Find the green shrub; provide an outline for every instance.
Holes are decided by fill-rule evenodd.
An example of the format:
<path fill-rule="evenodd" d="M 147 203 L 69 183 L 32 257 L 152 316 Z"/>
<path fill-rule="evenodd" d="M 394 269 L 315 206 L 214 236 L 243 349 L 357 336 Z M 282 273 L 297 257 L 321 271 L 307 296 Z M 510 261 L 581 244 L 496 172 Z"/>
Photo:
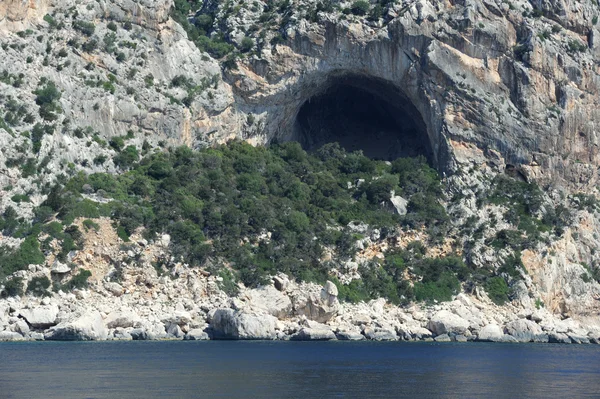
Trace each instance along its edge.
<path fill-rule="evenodd" d="M 53 81 L 47 81 L 43 84 L 33 93 L 36 95 L 36 103 L 39 107 L 39 113 L 42 118 L 47 121 L 53 121 L 58 118 L 57 114 L 63 111 L 57 103 L 61 96 L 61 94 Z"/>
<path fill-rule="evenodd" d="M 240 47 L 240 51 L 244 53 L 248 52 L 249 51 L 254 47 L 254 42 L 251 38 L 247 37 L 244 37 L 241 42 Z"/>
<path fill-rule="evenodd" d="M 77 20 L 73 22 L 73 28 L 87 36 L 91 36 L 95 33 L 95 27 L 94 23 Z"/>
<path fill-rule="evenodd" d="M 358 0 L 353 2 L 351 7 L 351 11 L 354 15 L 358 15 L 362 16 L 367 14 L 369 12 L 370 8 L 370 4 L 368 1 L 364 0 Z"/>
<path fill-rule="evenodd" d="M 86 230 L 91 230 L 98 231 L 100 227 L 98 223 L 94 222 L 94 221 L 89 219 L 85 219 L 82 224 Z"/>
<path fill-rule="evenodd" d="M 92 276 L 91 272 L 85 269 L 80 269 L 78 273 L 74 276 L 66 283 L 60 288 L 65 288 L 66 290 L 83 289 L 87 288 L 89 284 L 88 283 L 88 279 Z"/>
<path fill-rule="evenodd" d="M 488 294 L 489 298 L 497 305 L 501 305 L 505 304 L 508 300 L 508 294 L 509 290 L 506 281 L 500 276 L 488 278 L 485 284 L 485 289 Z"/>
<path fill-rule="evenodd" d="M 19 296 L 23 295 L 23 280 L 20 278 L 12 278 L 12 279 L 4 281 L 4 289 L 1 293 L 1 297 L 12 297 Z"/>
<path fill-rule="evenodd" d="M 113 160 L 115 164 L 123 169 L 126 169 L 132 166 L 136 162 L 138 161 L 139 157 L 139 153 L 136 147 L 132 145 L 128 146 L 116 156 Z"/>
<path fill-rule="evenodd" d="M 46 296 L 51 294 L 47 291 L 51 284 L 50 280 L 45 275 L 40 277 L 35 277 L 30 280 L 27 286 L 27 293 L 37 296 Z"/>
<path fill-rule="evenodd" d="M 24 194 L 16 194 L 11 197 L 11 200 L 16 203 L 26 202 L 30 202 L 30 197 Z"/>

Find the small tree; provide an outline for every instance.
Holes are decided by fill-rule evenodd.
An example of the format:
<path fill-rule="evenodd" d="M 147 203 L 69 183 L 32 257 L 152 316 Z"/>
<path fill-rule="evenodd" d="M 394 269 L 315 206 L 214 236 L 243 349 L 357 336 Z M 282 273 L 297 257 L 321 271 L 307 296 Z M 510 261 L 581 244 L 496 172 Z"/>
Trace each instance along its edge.
<path fill-rule="evenodd" d="M 240 49 L 241 52 L 245 53 L 249 51 L 253 48 L 254 44 L 254 42 L 251 38 L 247 37 L 244 37 L 241 42 Z"/>
<path fill-rule="evenodd" d="M 27 293 L 30 293 L 36 296 L 44 296 L 49 294 L 47 290 L 51 284 L 50 280 L 45 275 L 40 277 L 34 277 L 28 284 L 27 289 Z"/>
<path fill-rule="evenodd" d="M 1 293 L 3 297 L 11 297 L 18 296 L 22 295 L 23 291 L 23 282 L 21 278 L 13 278 L 13 279 L 5 281 L 4 285 L 4 289 L 2 293 Z"/>
<path fill-rule="evenodd" d="M 370 8 L 370 4 L 368 1 L 364 0 L 357 0 L 352 4 L 351 8 L 351 12 L 355 15 L 361 15 L 361 16 L 365 15 L 369 12 Z"/>

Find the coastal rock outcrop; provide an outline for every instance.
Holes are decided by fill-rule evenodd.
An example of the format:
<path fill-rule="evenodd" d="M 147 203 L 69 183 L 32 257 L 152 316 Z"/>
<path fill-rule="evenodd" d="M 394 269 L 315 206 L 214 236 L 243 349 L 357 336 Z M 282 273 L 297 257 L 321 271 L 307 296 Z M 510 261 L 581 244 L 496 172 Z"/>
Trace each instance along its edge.
<path fill-rule="evenodd" d="M 32 327 L 37 328 L 47 328 L 52 326 L 57 323 L 57 318 L 59 310 L 58 306 L 54 305 L 43 305 L 41 306 L 33 307 L 29 309 L 22 309 L 20 312 L 20 316 L 24 318 Z"/>
<path fill-rule="evenodd" d="M 230 339 L 253 340 L 261 339 L 266 340 L 274 339 L 276 335 L 275 331 L 277 319 L 271 315 L 263 314 L 253 314 L 231 309 L 217 309 L 211 317 L 212 338 L 217 339 Z"/>
<path fill-rule="evenodd" d="M 44 337 L 47 340 L 72 341 L 77 341 L 106 340 L 108 336 L 108 332 L 101 315 L 98 311 L 92 311 L 72 321 L 60 323 L 45 332 Z"/>
<path fill-rule="evenodd" d="M 461 317 L 446 310 L 441 310 L 432 317 L 428 323 L 427 328 L 436 335 L 452 333 L 457 334 L 465 334 L 469 327 L 469 322 L 461 318 Z"/>
<path fill-rule="evenodd" d="M 519 319 L 508 323 L 505 327 L 505 332 L 515 338 L 519 342 L 530 342 L 537 341 L 542 342 L 543 340 L 548 341 L 547 335 L 544 335 L 539 325 L 532 321 L 524 319 Z"/>
<path fill-rule="evenodd" d="M 315 293 L 311 293 L 307 296 L 301 296 L 295 300 L 295 310 L 297 315 L 305 316 L 309 319 L 322 323 L 331 320 L 339 311 L 338 291 L 336 286 L 331 281 L 327 281 L 318 295 Z"/>

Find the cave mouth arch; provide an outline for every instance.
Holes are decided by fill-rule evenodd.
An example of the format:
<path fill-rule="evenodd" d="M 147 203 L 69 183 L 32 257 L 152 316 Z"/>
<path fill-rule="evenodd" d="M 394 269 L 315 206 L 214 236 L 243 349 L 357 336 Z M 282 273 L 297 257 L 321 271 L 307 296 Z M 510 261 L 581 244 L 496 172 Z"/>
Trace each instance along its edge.
<path fill-rule="evenodd" d="M 345 75 L 331 76 L 316 94 L 306 100 L 301 106 L 295 119 L 291 140 L 298 141 L 306 151 L 313 151 L 328 143 L 337 142 L 347 151 L 361 150 L 365 156 L 375 159 L 390 161 L 400 157 L 415 157 L 421 155 L 427 159 L 430 165 L 434 165 L 435 161 L 425 123 L 417 109 L 401 90 L 391 83 L 381 79 L 360 75 Z"/>

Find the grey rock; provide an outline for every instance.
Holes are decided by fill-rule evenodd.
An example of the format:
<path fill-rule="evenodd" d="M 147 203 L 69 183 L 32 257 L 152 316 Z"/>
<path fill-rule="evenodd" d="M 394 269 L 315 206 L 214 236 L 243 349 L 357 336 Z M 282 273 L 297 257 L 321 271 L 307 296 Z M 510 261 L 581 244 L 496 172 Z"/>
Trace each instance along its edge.
<path fill-rule="evenodd" d="M 400 196 L 393 195 L 390 197 L 390 201 L 392 204 L 397 213 L 401 216 L 403 216 L 407 214 L 407 209 L 408 201 L 402 197 Z"/>
<path fill-rule="evenodd" d="M 137 328 L 130 331 L 129 332 L 133 340 L 148 340 L 149 338 L 147 332 L 142 328 Z"/>
<path fill-rule="evenodd" d="M 285 291 L 289 282 L 290 281 L 286 278 L 288 277 L 280 276 L 275 276 L 273 279 L 274 284 L 275 288 L 279 291 Z"/>
<path fill-rule="evenodd" d="M 360 333 L 348 331 L 339 331 L 335 333 L 336 337 L 338 340 L 351 341 L 362 340 L 366 339 L 366 337 Z"/>
<path fill-rule="evenodd" d="M 28 334 L 28 338 L 32 340 L 39 341 L 44 341 L 44 334 L 39 332 L 31 332 Z"/>
<path fill-rule="evenodd" d="M 124 291 L 123 287 L 119 284 L 115 282 L 105 282 L 104 284 L 104 288 L 115 296 L 119 297 L 123 295 Z"/>
<path fill-rule="evenodd" d="M 273 286 L 268 286 L 247 292 L 248 307 L 260 313 L 267 313 L 279 319 L 283 319 L 288 317 L 291 315 L 292 305 L 290 298 L 286 295 L 278 290 Z"/>
<path fill-rule="evenodd" d="M 442 334 L 437 336 L 433 339 L 437 342 L 451 342 L 452 340 L 448 334 Z"/>
<path fill-rule="evenodd" d="M 520 342 L 532 342 L 537 337 L 542 335 L 542 331 L 540 327 L 535 322 L 525 319 L 519 319 L 510 322 L 506 324 L 505 329 L 506 333 L 512 336 Z"/>
<path fill-rule="evenodd" d="M 133 339 L 133 338 L 129 331 L 128 332 L 125 328 L 119 327 L 112 332 L 112 338 L 115 340 L 119 340 L 128 341 Z"/>
<path fill-rule="evenodd" d="M 380 341 L 391 341 L 398 340 L 398 336 L 396 335 L 395 331 L 379 328 L 365 328 L 363 331 L 364 336 L 369 340 Z"/>
<path fill-rule="evenodd" d="M 14 327 L 15 329 L 15 331 L 24 336 L 28 336 L 27 335 L 30 331 L 29 325 L 23 320 L 20 320 L 16 322 Z"/>
<path fill-rule="evenodd" d="M 176 323 L 171 323 L 167 328 L 166 330 L 167 334 L 173 337 L 178 339 L 183 338 L 185 334 L 184 334 L 179 326 L 180 325 L 174 324 Z"/>
<path fill-rule="evenodd" d="M 457 315 L 445 310 L 441 310 L 432 317 L 428 323 L 427 328 L 435 334 L 433 335 L 440 335 L 450 333 L 461 334 L 465 334 L 469 327 L 470 323 Z"/>
<path fill-rule="evenodd" d="M 331 330 L 319 329 L 314 329 L 306 327 L 303 327 L 295 334 L 291 336 L 290 340 L 303 341 L 314 341 L 337 340 L 336 335 Z"/>
<path fill-rule="evenodd" d="M 509 343 L 518 343 L 519 341 L 514 337 L 510 335 L 506 334 L 505 333 L 500 342 Z"/>
<path fill-rule="evenodd" d="M 569 344 L 572 342 L 568 335 L 563 333 L 554 332 L 550 334 L 549 335 L 549 342 L 552 343 L 558 343 Z"/>
<path fill-rule="evenodd" d="M 20 316 L 24 318 L 32 327 L 37 328 L 47 328 L 52 326 L 56 324 L 59 310 L 56 305 L 46 305 L 42 306 L 39 306 L 32 309 L 22 309 L 20 312 Z"/>
<path fill-rule="evenodd" d="M 209 336 L 204 330 L 200 329 L 192 329 L 185 335 L 184 340 L 209 340 Z"/>
<path fill-rule="evenodd" d="M 268 339 L 274 339 L 276 334 L 275 330 L 277 319 L 271 315 L 246 313 L 242 311 L 235 311 L 231 309 L 217 309 L 211 319 L 210 322 L 214 339 Z"/>
<path fill-rule="evenodd" d="M 490 324 L 483 327 L 479 332 L 477 339 L 478 341 L 501 342 L 503 339 L 504 334 L 502 330 L 498 325 L 494 324 Z"/>
<path fill-rule="evenodd" d="M 339 311 L 340 307 L 337 295 L 337 287 L 332 283 L 328 281 L 326 285 L 321 289 L 320 296 L 310 295 L 305 303 L 296 303 L 296 313 L 307 317 L 308 319 L 323 323 L 332 319 Z"/>
<path fill-rule="evenodd" d="M 69 273 L 71 272 L 71 268 L 66 264 L 62 263 L 58 260 L 57 261 L 56 259 L 51 268 L 51 273 L 56 274 L 64 274 Z"/>
<path fill-rule="evenodd" d="M 455 335 L 453 338 L 454 341 L 459 342 L 467 342 L 468 340 L 468 338 L 466 336 L 462 335 L 458 334 L 460 335 Z"/>
<path fill-rule="evenodd" d="M 574 334 L 568 334 L 569 337 L 574 344 L 589 344 L 590 342 L 589 338 L 585 336 Z"/>
<path fill-rule="evenodd" d="M 123 328 L 134 327 L 140 323 L 140 318 L 137 314 L 132 311 L 119 311 L 117 312 L 112 312 L 108 314 L 105 320 L 106 326 L 111 329 L 120 327 Z"/>
<path fill-rule="evenodd" d="M 71 322 L 64 322 L 52 327 L 44 333 L 45 340 L 74 341 L 107 340 L 108 335 L 108 331 L 99 312 L 95 311 L 92 311 Z"/>
<path fill-rule="evenodd" d="M 8 331 L 3 331 L 1 332 L 0 333 L 0 341 L 20 341 L 24 340 L 24 337 L 20 334 L 16 332 Z"/>

